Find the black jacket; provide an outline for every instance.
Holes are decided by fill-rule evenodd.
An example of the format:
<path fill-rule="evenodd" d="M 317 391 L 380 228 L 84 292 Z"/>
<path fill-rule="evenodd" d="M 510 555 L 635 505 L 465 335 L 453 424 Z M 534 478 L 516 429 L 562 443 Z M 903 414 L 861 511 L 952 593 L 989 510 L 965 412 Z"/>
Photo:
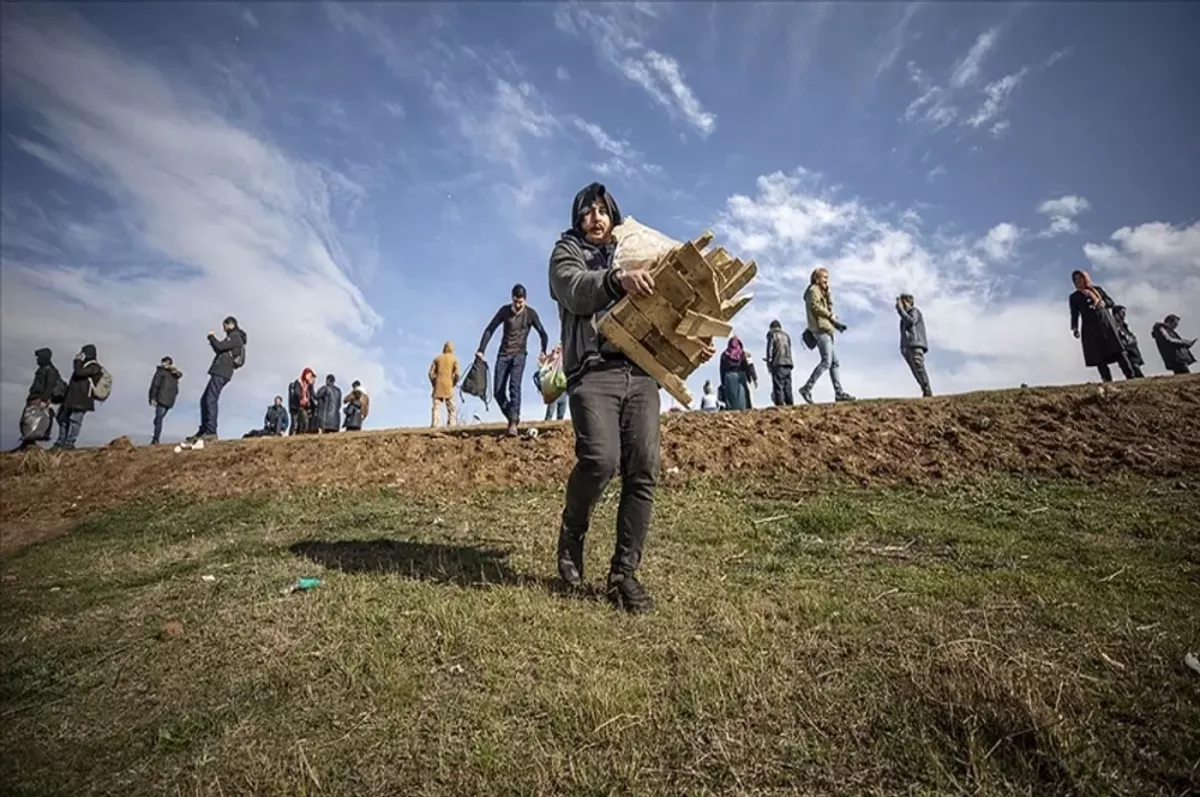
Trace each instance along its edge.
<path fill-rule="evenodd" d="M 315 395 L 316 403 L 316 415 L 317 427 L 325 431 L 338 431 L 341 426 L 341 416 L 342 394 L 340 389 L 336 385 L 326 384 L 316 391 Z"/>
<path fill-rule="evenodd" d="M 230 380 L 235 370 L 233 364 L 235 352 L 246 345 L 247 337 L 244 331 L 236 327 L 220 341 L 213 335 L 208 335 L 208 341 L 216 354 L 208 371 L 208 375 L 221 377 Z"/>
<path fill-rule="evenodd" d="M 83 346 L 82 357 L 77 357 L 73 362 L 73 372 L 68 384 L 67 393 L 61 407 L 70 411 L 79 411 L 90 412 L 95 410 L 95 401 L 92 395 L 92 388 L 95 381 L 99 379 L 103 369 L 96 360 L 96 350 L 93 345 Z"/>
<path fill-rule="evenodd" d="M 52 353 L 51 349 L 39 349 L 35 354 L 37 358 L 38 367 L 28 393 L 27 403 L 37 400 L 49 403 L 53 400 L 54 389 L 61 377 L 60 373 L 51 361 Z"/>
<path fill-rule="evenodd" d="M 1157 322 L 1152 329 L 1152 334 L 1164 363 L 1164 367 L 1172 371 L 1192 364 L 1196 361 L 1191 349 L 1195 342 L 1187 340 L 1161 322 Z"/>
<path fill-rule="evenodd" d="M 267 410 L 264 421 L 264 430 L 267 434 L 274 435 L 281 435 L 286 434 L 289 426 L 289 416 L 287 410 L 282 406 L 275 406 L 273 403 Z"/>
<path fill-rule="evenodd" d="M 148 396 L 150 401 L 167 409 L 173 408 L 178 394 L 178 384 L 182 374 L 179 370 L 173 367 L 169 369 L 159 364 L 156 370 L 149 388 Z"/>

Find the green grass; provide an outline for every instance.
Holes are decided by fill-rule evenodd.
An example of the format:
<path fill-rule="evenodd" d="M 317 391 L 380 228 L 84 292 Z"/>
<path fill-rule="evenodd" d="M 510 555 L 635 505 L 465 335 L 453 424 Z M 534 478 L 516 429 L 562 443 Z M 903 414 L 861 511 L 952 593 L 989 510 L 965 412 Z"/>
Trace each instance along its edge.
<path fill-rule="evenodd" d="M 1186 650 L 1200 651 L 1200 497 L 1171 485 L 1113 479 L 1100 485 L 991 481 L 968 487 L 866 491 L 835 485 L 809 495 L 771 485 L 663 490 L 642 576 L 660 604 L 656 614 L 635 618 L 614 614 L 595 596 L 560 595 L 551 577 L 559 492 L 522 490 L 469 495 L 454 505 L 409 500 L 395 492 L 306 491 L 284 499 L 133 505 L 83 523 L 67 535 L 4 560 L 0 620 L 0 782 L 4 794 L 554 795 L 660 794 L 1181 795 L 1200 780 L 1200 676 L 1181 665 Z M 601 505 L 589 546 L 589 581 L 599 584 L 611 549 L 615 499 Z M 312 593 L 279 594 L 301 574 L 324 579 Z M 159 630 L 171 619 L 184 624 L 181 638 L 159 639 Z"/>

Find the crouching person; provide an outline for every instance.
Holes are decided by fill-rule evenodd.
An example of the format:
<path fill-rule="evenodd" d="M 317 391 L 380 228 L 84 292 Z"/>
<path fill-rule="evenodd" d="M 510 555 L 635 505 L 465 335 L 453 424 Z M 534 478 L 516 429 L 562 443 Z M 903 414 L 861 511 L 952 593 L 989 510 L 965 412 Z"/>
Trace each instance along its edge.
<path fill-rule="evenodd" d="M 562 334 L 563 365 L 568 382 L 570 413 L 575 433 L 577 461 L 568 481 L 558 544 L 557 564 L 560 577 L 570 586 L 581 586 L 584 576 L 584 545 L 593 510 L 611 479 L 619 470 L 621 477 L 616 546 L 607 576 L 607 597 L 614 606 L 630 612 L 651 611 L 654 602 L 636 577 L 650 525 L 659 463 L 660 419 L 659 384 L 595 331 L 594 318 L 625 295 L 650 295 L 655 287 L 652 277 L 645 271 L 624 271 L 613 267 L 613 228 L 622 221 L 618 206 L 602 184 L 592 183 L 577 194 L 572 209 L 572 228 L 563 233 L 550 258 L 550 291 L 559 308 Z"/>

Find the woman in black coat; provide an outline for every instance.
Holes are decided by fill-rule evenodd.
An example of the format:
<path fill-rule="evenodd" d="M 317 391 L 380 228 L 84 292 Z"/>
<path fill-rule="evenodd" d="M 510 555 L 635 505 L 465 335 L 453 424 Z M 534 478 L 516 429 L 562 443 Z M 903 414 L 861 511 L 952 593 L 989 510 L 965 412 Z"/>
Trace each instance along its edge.
<path fill-rule="evenodd" d="M 1086 272 L 1077 270 L 1072 273 L 1072 280 L 1076 289 L 1069 299 L 1072 333 L 1081 341 L 1086 366 L 1096 368 L 1104 382 L 1113 381 L 1109 364 L 1117 363 L 1126 379 L 1135 378 L 1111 309 L 1115 304 L 1103 289 L 1093 283 Z"/>
<path fill-rule="evenodd" d="M 316 407 L 314 422 L 319 433 L 338 432 L 341 426 L 341 414 L 342 396 L 340 388 L 336 387 L 334 375 L 330 374 L 326 379 L 326 384 L 315 393 Z"/>

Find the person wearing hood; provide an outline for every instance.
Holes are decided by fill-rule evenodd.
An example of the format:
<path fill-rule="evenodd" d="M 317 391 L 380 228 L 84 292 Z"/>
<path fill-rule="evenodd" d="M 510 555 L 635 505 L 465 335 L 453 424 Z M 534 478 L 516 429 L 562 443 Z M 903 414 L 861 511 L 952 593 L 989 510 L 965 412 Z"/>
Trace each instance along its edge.
<path fill-rule="evenodd" d="M 315 406 L 315 373 L 312 368 L 305 367 L 299 379 L 293 382 L 289 387 L 289 408 L 291 417 L 290 430 L 291 435 L 307 433 L 311 430 L 311 419 Z"/>
<path fill-rule="evenodd" d="M 500 308 L 488 325 L 481 338 L 476 356 L 482 360 L 492 336 L 498 327 L 503 326 L 502 337 L 495 365 L 494 395 L 497 405 L 508 421 L 507 435 L 514 436 L 518 434 L 522 391 L 521 387 L 527 356 L 528 336 L 531 329 L 535 329 L 539 335 L 541 343 L 541 358 L 545 356 L 548 345 L 548 336 L 536 311 L 527 305 L 527 293 L 524 285 L 518 284 L 513 287 L 511 294 L 511 303 Z"/>
<path fill-rule="evenodd" d="M 332 373 L 326 376 L 325 384 L 315 393 L 316 407 L 316 423 L 318 433 L 337 433 L 340 428 L 340 413 L 342 401 L 342 392 L 336 385 L 336 378 Z"/>
<path fill-rule="evenodd" d="M 173 364 L 173 358 L 169 357 L 163 357 L 152 378 L 149 389 L 149 405 L 155 408 L 155 416 L 153 424 L 153 434 L 151 444 L 156 445 L 160 443 L 163 422 L 166 415 L 175 404 L 178 393 L 178 384 L 183 374 Z"/>
<path fill-rule="evenodd" d="M 369 413 L 369 396 L 361 387 L 361 383 L 356 379 L 352 384 L 352 391 L 344 398 L 344 429 L 348 431 L 358 431 L 362 429 L 363 424 Z"/>
<path fill-rule="evenodd" d="M 283 436 L 288 433 L 289 423 L 289 413 L 283 405 L 283 396 L 276 396 L 272 404 L 267 410 L 264 418 L 263 435 L 270 436 Z"/>
<path fill-rule="evenodd" d="M 1135 377 L 1111 311 L 1115 303 L 1101 287 L 1093 283 L 1089 275 L 1081 270 L 1074 270 L 1071 276 L 1076 290 L 1069 296 L 1070 325 L 1073 336 L 1080 339 L 1086 367 L 1096 367 L 1103 382 L 1111 382 L 1113 377 L 1109 365 L 1117 363 L 1126 379 Z"/>
<path fill-rule="evenodd" d="M 224 339 L 218 339 L 213 331 L 208 332 L 208 341 L 214 353 L 214 358 L 208 372 L 210 379 L 202 396 L 200 405 L 201 415 L 200 427 L 196 435 L 190 437 L 189 441 L 199 440 L 212 441 L 218 440 L 218 416 L 220 395 L 231 379 L 235 371 L 244 365 L 247 335 L 239 326 L 235 317 L 229 316 L 223 321 Z"/>
<path fill-rule="evenodd" d="M 1133 375 L 1138 378 L 1145 377 L 1141 367 L 1145 364 L 1140 348 L 1137 338 L 1128 325 L 1125 306 L 1116 305 L 1112 309 L 1112 314 L 1117 326 L 1117 331 L 1129 362 Z"/>
<path fill-rule="evenodd" d="M 52 435 L 53 423 L 53 413 L 50 408 L 52 404 L 60 403 L 63 399 L 67 385 L 52 361 L 52 349 L 42 348 L 35 351 L 37 368 L 27 395 L 26 408 L 36 406 L 42 413 L 46 413 L 49 417 L 45 432 L 35 439 L 22 439 L 19 449 L 36 446 L 37 442 L 48 441 Z"/>
<path fill-rule="evenodd" d="M 723 402 L 727 410 L 747 410 L 752 408 L 752 391 L 757 385 L 757 376 L 756 371 L 738 336 L 734 336 L 729 339 L 726 350 L 722 355 L 719 362 L 719 372 L 721 389 L 720 393 L 723 397 Z"/>
<path fill-rule="evenodd" d="M 1152 330 L 1152 334 L 1164 363 L 1164 367 L 1178 375 L 1184 375 L 1190 373 L 1190 365 L 1197 361 L 1191 350 L 1196 345 L 1197 339 L 1188 340 L 1179 335 L 1178 330 L 1180 319 L 1177 315 L 1170 314 L 1163 321 L 1155 324 Z"/>
<path fill-rule="evenodd" d="M 576 195 L 571 210 L 571 227 L 563 233 L 553 249 L 549 264 L 550 294 L 559 306 L 564 370 L 567 380 L 571 420 L 575 434 L 576 463 L 568 480 L 557 548 L 558 575 L 572 588 L 583 585 L 585 540 L 593 511 L 613 476 L 620 471 L 621 491 L 617 514 L 617 540 L 606 583 L 606 596 L 615 607 L 631 612 L 651 611 L 654 602 L 636 577 L 651 521 L 659 464 L 660 412 L 659 384 L 598 333 L 594 319 L 626 295 L 645 296 L 654 294 L 654 279 L 648 271 L 617 269 L 612 262 L 616 247 L 612 229 L 622 221 L 619 207 L 603 185 L 593 182 Z"/>
<path fill-rule="evenodd" d="M 442 353 L 433 359 L 428 375 L 432 390 L 431 426 L 435 428 L 439 426 L 439 408 L 444 405 L 448 426 L 456 426 L 456 411 L 454 397 L 454 391 L 460 381 L 460 365 L 455 355 L 453 343 L 446 340 Z"/>
<path fill-rule="evenodd" d="M 67 386 L 66 393 L 58 415 L 59 435 L 52 449 L 65 450 L 73 449 L 81 432 L 85 414 L 95 410 L 94 387 L 104 371 L 97 359 L 97 350 L 93 344 L 84 345 L 74 359 L 72 374 Z"/>

